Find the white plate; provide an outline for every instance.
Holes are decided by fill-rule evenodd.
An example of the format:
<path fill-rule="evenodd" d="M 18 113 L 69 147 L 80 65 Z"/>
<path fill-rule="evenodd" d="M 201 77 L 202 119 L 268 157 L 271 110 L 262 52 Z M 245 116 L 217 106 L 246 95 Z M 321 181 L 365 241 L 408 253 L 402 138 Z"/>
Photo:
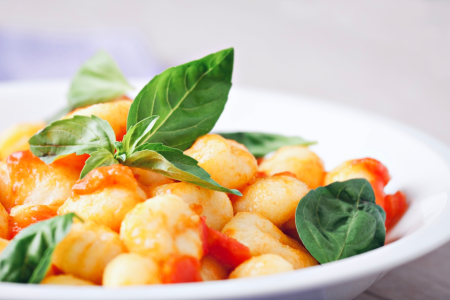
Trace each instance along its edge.
<path fill-rule="evenodd" d="M 264 131 L 299 136 L 320 142 L 312 148 L 322 157 L 328 170 L 347 159 L 369 156 L 381 160 L 389 169 L 392 179 L 387 188 L 390 193 L 399 189 L 406 193 L 410 206 L 405 216 L 389 235 L 388 240 L 393 242 L 381 248 L 361 255 L 324 265 L 282 274 L 258 278 L 165 286 L 134 287 L 121 289 L 107 289 L 99 287 L 54 287 L 34 285 L 0 284 L 0 299 L 197 299 L 352 299 L 366 289 L 389 270 L 415 259 L 437 248 L 450 239 L 450 207 L 448 199 L 450 188 L 450 149 L 432 138 L 398 123 L 365 112 L 343 107 L 327 102 L 266 91 L 234 87 L 224 113 L 215 130 L 225 131 L 242 130 Z M 55 81 L 40 82 L 17 82 L 0 84 L 0 130 L 12 122 L 41 119 L 63 105 L 67 82 Z M 142 82 L 136 82 L 135 86 L 142 87 Z"/>

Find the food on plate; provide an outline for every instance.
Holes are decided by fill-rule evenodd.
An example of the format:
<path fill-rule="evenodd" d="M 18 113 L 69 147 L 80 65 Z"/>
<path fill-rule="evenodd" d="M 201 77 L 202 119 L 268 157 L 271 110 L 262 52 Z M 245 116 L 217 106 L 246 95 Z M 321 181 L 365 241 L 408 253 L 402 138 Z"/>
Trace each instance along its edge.
<path fill-rule="evenodd" d="M 225 107 L 231 86 L 234 50 L 230 48 L 167 70 L 156 76 L 132 100 L 125 94 L 132 88 L 109 55 L 101 51 L 84 64 L 75 76 L 69 90 L 67 107 L 50 124 L 20 125 L 8 131 L 0 141 L 0 282 L 111 287 L 187 283 L 245 278 L 295 271 L 364 253 L 383 246 L 386 234 L 400 219 L 407 209 L 406 196 L 400 191 L 386 196 L 384 189 L 390 178 L 387 168 L 374 158 L 351 159 L 327 173 L 321 158 L 308 147 L 316 143 L 294 136 L 257 132 L 210 133 Z"/>

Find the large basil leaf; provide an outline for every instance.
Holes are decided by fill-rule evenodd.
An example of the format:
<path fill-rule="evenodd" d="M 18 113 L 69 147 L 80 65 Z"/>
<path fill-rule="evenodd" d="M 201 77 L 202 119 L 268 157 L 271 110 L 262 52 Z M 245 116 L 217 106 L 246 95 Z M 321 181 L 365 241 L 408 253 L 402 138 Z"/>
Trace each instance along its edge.
<path fill-rule="evenodd" d="M 238 190 L 230 189 L 224 187 L 215 182 L 205 170 L 198 166 L 198 162 L 194 159 L 186 155 L 180 150 L 168 147 L 161 144 L 144 144 L 136 149 L 136 152 L 129 156 L 123 164 L 127 166 L 145 169 L 161 174 L 173 179 L 191 183 L 205 188 L 222 192 L 234 194 L 239 196 L 243 196 Z"/>
<path fill-rule="evenodd" d="M 256 157 L 262 157 L 269 153 L 278 149 L 283 146 L 299 145 L 306 146 L 311 145 L 317 142 L 307 141 L 300 137 L 293 137 L 285 136 L 277 134 L 273 134 L 257 132 L 235 132 L 231 133 L 217 133 L 227 139 L 234 140 L 246 146 L 249 151 Z"/>
<path fill-rule="evenodd" d="M 73 109 L 99 103 L 107 102 L 125 94 L 125 93 L 133 88 L 127 81 L 117 65 L 110 55 L 103 51 L 100 51 L 82 65 L 82 66 L 74 77 L 68 94 L 68 101 L 71 108 Z"/>
<path fill-rule="evenodd" d="M 375 195 L 369 182 L 364 179 L 354 179 L 343 182 L 336 182 L 324 187 L 320 187 L 311 191 L 300 200 L 296 212 L 296 227 L 302 242 L 311 254 L 322 264 L 349 257 L 375 249 L 384 245 L 386 232 L 385 227 L 385 212 L 381 207 L 375 204 Z"/>
<path fill-rule="evenodd" d="M 147 142 L 151 134 L 151 130 L 157 121 L 160 116 L 151 116 L 134 125 L 129 128 L 126 135 L 123 138 L 123 150 L 129 155 L 134 152 L 137 147 Z"/>
<path fill-rule="evenodd" d="M 40 283 L 45 276 L 51 264 L 51 257 L 55 248 L 64 238 L 70 231 L 73 220 L 76 216 L 73 212 L 68 214 L 54 217 L 48 220 L 42 221 L 23 229 L 7 246 L 0 255 L 0 282 L 29 283 Z"/>
<path fill-rule="evenodd" d="M 56 159 L 74 153 L 78 155 L 85 154 L 90 154 L 101 148 L 105 149 L 114 154 L 115 133 L 108 122 L 95 116 L 88 117 L 84 116 L 75 116 L 70 119 L 60 120 L 54 122 L 32 137 L 29 141 L 31 152 L 43 161 L 47 163 L 51 163 Z"/>
<path fill-rule="evenodd" d="M 231 48 L 207 56 L 199 60 L 168 69 L 155 77 L 143 88 L 134 101 L 130 109 L 127 122 L 127 129 L 152 115 L 160 116 L 148 138 L 148 143 L 159 143 L 182 150 L 189 148 L 197 138 L 210 132 L 219 118 L 227 101 L 229 91 L 231 87 L 231 80 L 233 68 L 234 52 Z"/>
<path fill-rule="evenodd" d="M 83 179 L 88 173 L 96 168 L 104 166 L 109 166 L 117 164 L 119 164 L 119 162 L 117 161 L 112 153 L 105 149 L 100 149 L 97 151 L 93 152 L 89 158 L 88 158 L 82 171 L 80 175 L 80 179 Z"/>

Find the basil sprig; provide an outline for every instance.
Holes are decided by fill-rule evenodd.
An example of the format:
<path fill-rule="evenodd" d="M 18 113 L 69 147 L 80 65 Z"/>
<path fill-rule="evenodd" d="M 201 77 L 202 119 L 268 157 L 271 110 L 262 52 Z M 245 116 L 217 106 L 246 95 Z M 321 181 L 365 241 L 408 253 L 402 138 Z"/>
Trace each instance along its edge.
<path fill-rule="evenodd" d="M 7 246 L 0 255 L 0 282 L 29 283 L 39 283 L 42 281 L 50 267 L 52 254 L 55 248 L 65 237 L 69 232 L 73 223 L 73 218 L 77 216 L 73 212 L 68 214 L 54 217 L 48 220 L 42 221 L 32 225 L 22 230 Z"/>
<path fill-rule="evenodd" d="M 81 179 L 97 167 L 119 164 L 145 169 L 162 174 L 173 179 L 192 183 L 210 189 L 242 196 L 238 190 L 225 188 L 213 180 L 207 172 L 199 166 L 196 160 L 183 154 L 181 150 L 188 147 L 199 137 L 210 131 L 223 111 L 231 84 L 233 64 L 233 49 L 227 49 L 193 62 L 169 69 L 154 78 L 140 93 L 132 105 L 128 116 L 127 133 L 121 142 L 116 141 L 114 132 L 109 123 L 97 117 L 76 116 L 72 118 L 54 122 L 32 137 L 29 142 L 31 152 L 48 164 L 57 159 L 73 153 L 90 155 L 81 173 Z M 84 104 L 89 102 L 77 101 Z"/>
<path fill-rule="evenodd" d="M 385 211 L 375 203 L 375 196 L 370 183 L 364 179 L 353 179 L 342 182 L 336 182 L 329 185 L 312 190 L 301 199 L 296 210 L 296 225 L 300 238 L 307 249 L 321 264 L 357 255 L 383 246 L 385 241 Z"/>
<path fill-rule="evenodd" d="M 152 115 L 160 116 L 146 140 L 150 143 L 159 143 L 182 150 L 189 148 L 197 138 L 210 132 L 219 118 L 225 106 L 231 86 L 234 56 L 234 49 L 229 48 L 207 56 L 199 60 L 168 69 L 161 74 L 154 77 L 140 92 L 131 106 L 127 122 L 128 131 L 134 125 Z"/>
<path fill-rule="evenodd" d="M 311 145 L 316 144 L 316 142 L 304 140 L 303 138 L 294 136 L 285 136 L 277 134 L 264 133 L 260 132 L 234 132 L 230 133 L 217 133 L 227 139 L 234 140 L 246 146 L 249 151 L 256 157 L 263 157 L 269 153 L 278 149 L 284 146 L 307 146 Z"/>
<path fill-rule="evenodd" d="M 100 103 L 107 102 L 123 95 L 134 88 L 128 83 L 118 66 L 110 55 L 103 51 L 100 51 L 83 64 L 76 74 L 73 79 L 67 96 L 70 108 L 74 109 Z"/>

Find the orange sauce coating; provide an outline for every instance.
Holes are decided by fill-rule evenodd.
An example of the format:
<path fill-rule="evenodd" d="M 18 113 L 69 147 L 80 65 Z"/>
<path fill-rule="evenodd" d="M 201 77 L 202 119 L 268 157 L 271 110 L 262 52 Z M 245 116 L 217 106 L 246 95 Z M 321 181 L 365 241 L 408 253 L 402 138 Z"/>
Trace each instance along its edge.
<path fill-rule="evenodd" d="M 122 165 L 114 165 L 110 166 L 102 167 L 97 168 L 92 171 L 84 178 L 76 183 L 73 187 L 72 191 L 78 195 L 82 195 L 91 194 L 95 192 L 103 189 L 107 187 L 113 186 L 117 184 L 122 185 L 134 190 L 138 187 L 136 180 L 130 168 Z"/>

